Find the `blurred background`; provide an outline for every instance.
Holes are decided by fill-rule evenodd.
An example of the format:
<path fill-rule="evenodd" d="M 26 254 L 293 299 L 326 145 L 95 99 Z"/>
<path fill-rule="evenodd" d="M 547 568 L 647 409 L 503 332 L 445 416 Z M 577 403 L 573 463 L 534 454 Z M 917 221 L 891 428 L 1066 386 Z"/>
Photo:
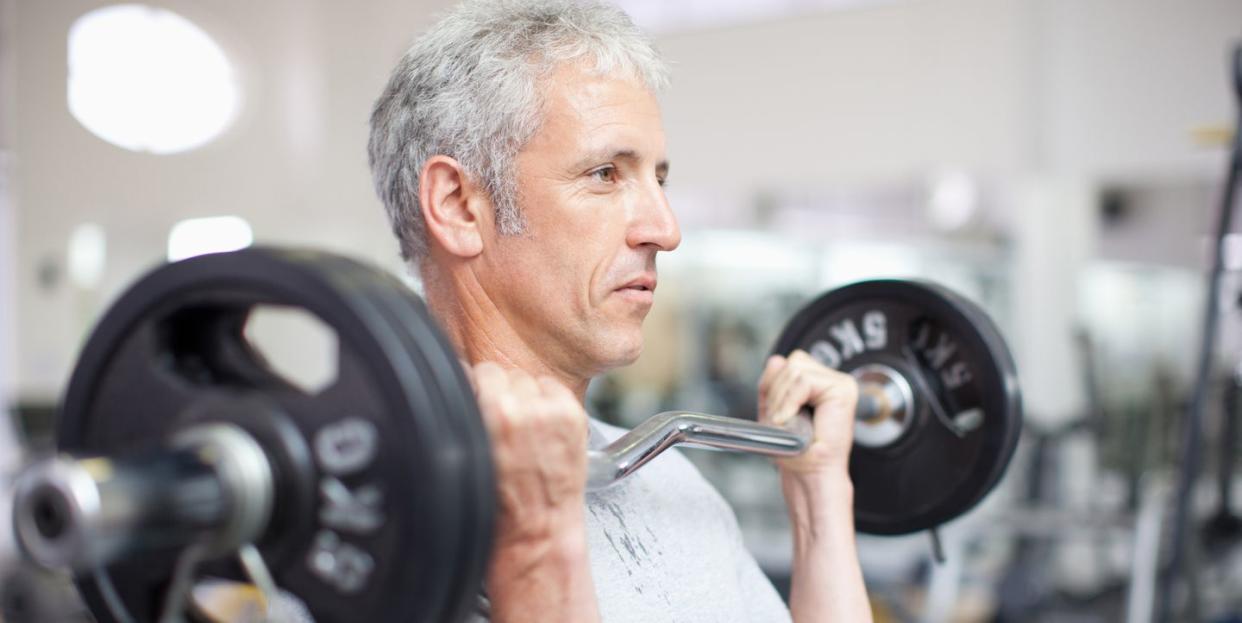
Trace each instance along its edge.
<path fill-rule="evenodd" d="M 946 562 L 932 563 L 928 535 L 860 538 L 863 565 L 878 616 L 901 621 L 1151 621 L 1153 557 L 1168 558 L 1167 515 L 1200 336 L 1212 240 L 1236 112 L 1227 59 L 1242 37 L 1242 4 L 1236 0 L 822 0 L 621 1 L 673 65 L 673 84 L 662 97 L 673 169 L 668 193 L 685 233 L 682 248 L 660 259 L 661 284 L 642 359 L 592 385 L 590 409 L 600 418 L 630 426 L 659 410 L 676 407 L 751 417 L 759 369 L 782 324 L 808 299 L 836 285 L 877 276 L 923 277 L 942 282 L 981 304 L 1002 327 L 1017 360 L 1027 410 L 1023 443 L 1000 488 L 975 510 L 940 530 Z M 399 55 L 449 1 L 153 0 L 140 5 L 85 0 L 0 0 L 0 407 L 0 474 L 20 462 L 22 444 L 47 445 L 58 400 L 89 328 L 126 285 L 159 262 L 256 243 L 313 246 L 342 252 L 405 274 L 379 203 L 372 193 L 365 152 L 369 110 Z M 1239 440 L 1222 426 L 1242 350 L 1238 305 L 1242 274 L 1242 235 L 1227 236 L 1221 326 L 1206 422 L 1207 455 L 1193 507 L 1199 520 L 1227 514 L 1233 467 L 1220 460 Z M 779 587 L 788 584 L 790 538 L 774 471 L 763 459 L 687 451 L 733 503 L 750 546 Z M 1193 589 L 1179 593 L 1179 620 L 1238 621 L 1242 610 L 1242 546 L 1228 539 L 1197 550 Z M 64 586 L 7 566 L 3 605 L 11 621 L 54 606 L 54 621 L 83 616 Z M 275 329 L 264 347 L 297 370 L 322 367 L 298 333 Z"/>

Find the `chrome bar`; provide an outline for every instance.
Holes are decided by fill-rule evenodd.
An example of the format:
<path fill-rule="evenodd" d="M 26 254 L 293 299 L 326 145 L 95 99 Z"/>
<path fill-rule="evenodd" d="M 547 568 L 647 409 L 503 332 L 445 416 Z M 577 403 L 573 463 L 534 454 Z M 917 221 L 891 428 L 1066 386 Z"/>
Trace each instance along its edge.
<path fill-rule="evenodd" d="M 669 448 L 678 445 L 718 450 L 735 451 L 778 457 L 796 456 L 804 451 L 813 438 L 813 429 L 809 413 L 801 413 L 782 428 L 741 419 L 686 411 L 668 411 L 653 416 L 602 449 L 588 451 L 587 491 L 596 491 L 612 486 Z M 859 382 L 859 395 L 855 415 L 860 427 L 872 427 L 877 424 L 897 431 L 879 442 L 863 444 L 874 446 L 892 442 L 909 426 L 912 419 L 913 397 L 911 389 L 902 375 L 891 367 L 880 364 L 868 364 L 852 372 Z M 898 422 L 885 422 L 894 417 Z"/>
<path fill-rule="evenodd" d="M 651 417 L 604 448 L 588 452 L 588 476 L 587 489 L 591 491 L 604 489 L 620 481 L 669 448 L 681 444 L 705 448 L 738 451 L 777 457 L 795 456 L 803 452 L 812 438 L 811 419 L 802 415 L 795 417 L 787 427 L 776 427 L 742 419 L 684 411 L 667 411 Z"/>

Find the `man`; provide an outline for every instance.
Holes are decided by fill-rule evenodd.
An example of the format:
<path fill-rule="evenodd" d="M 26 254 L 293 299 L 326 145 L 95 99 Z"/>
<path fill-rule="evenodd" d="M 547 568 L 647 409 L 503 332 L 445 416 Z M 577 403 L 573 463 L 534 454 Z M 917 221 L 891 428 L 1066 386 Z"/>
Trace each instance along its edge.
<path fill-rule="evenodd" d="M 500 515 L 487 583 L 492 621 L 786 621 L 863 621 L 871 619 L 857 559 L 847 467 L 857 389 L 850 377 L 823 367 L 804 353 L 770 359 L 760 382 L 760 416 L 782 424 L 808 404 L 815 410 L 815 441 L 806 455 L 779 463 L 795 537 L 793 583 L 788 610 L 745 550 L 732 511 L 682 456 L 668 452 L 608 492 L 585 495 L 586 447 L 605 444 L 622 432 L 588 419 L 582 404 L 590 378 L 636 360 L 642 349 L 641 325 L 657 291 L 656 254 L 677 248 L 681 232 L 662 191 L 669 169 L 656 91 L 665 83 L 665 68 L 649 43 L 622 12 L 606 5 L 555 0 L 471 1 L 449 12 L 404 55 L 374 109 L 369 149 L 374 180 L 406 259 L 422 278 L 427 304 L 469 364 L 496 458 Z"/>

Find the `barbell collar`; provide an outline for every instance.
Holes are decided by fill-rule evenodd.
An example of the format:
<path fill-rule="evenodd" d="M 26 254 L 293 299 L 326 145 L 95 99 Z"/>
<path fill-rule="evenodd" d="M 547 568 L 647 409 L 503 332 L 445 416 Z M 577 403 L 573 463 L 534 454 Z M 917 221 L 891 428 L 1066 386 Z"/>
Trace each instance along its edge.
<path fill-rule="evenodd" d="M 854 435 L 854 444 L 874 448 L 887 446 L 897 443 L 914 424 L 915 392 L 908 379 L 891 366 L 877 363 L 869 363 L 850 371 L 859 384 L 859 394 Z"/>
<path fill-rule="evenodd" d="M 268 522 L 273 496 L 272 472 L 262 448 L 248 435 L 233 425 L 209 424 L 189 429 L 175 438 L 171 447 L 122 458 L 56 456 L 31 467 L 21 475 L 14 492 L 13 521 L 17 543 L 31 560 L 45 567 L 89 571 L 141 552 L 179 547 L 204 538 L 211 553 L 225 552 L 257 539 Z"/>

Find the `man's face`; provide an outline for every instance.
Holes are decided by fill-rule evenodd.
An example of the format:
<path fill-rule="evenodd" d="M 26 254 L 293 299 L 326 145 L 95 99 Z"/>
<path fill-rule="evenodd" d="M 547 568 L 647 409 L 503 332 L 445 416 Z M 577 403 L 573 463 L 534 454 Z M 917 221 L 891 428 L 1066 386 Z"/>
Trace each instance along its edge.
<path fill-rule="evenodd" d="M 680 243 L 680 231 L 662 189 L 668 171 L 661 117 L 655 96 L 632 78 L 600 76 L 574 65 L 565 65 L 542 81 L 545 101 L 543 126 L 516 157 L 518 204 L 526 220 L 527 232 L 518 236 L 487 235 L 488 292 L 530 348 L 552 365 L 574 374 L 588 377 L 635 360 L 642 350 L 641 324 L 652 304 L 656 281 L 656 252 L 672 250 Z"/>

